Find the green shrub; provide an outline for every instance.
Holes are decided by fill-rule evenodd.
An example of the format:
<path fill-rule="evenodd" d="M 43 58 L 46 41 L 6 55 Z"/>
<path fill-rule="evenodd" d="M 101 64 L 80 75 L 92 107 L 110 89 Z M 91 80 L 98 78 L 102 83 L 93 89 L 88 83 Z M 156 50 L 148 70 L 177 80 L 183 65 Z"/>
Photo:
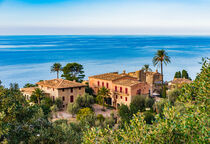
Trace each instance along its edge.
<path fill-rule="evenodd" d="M 146 98 L 145 103 L 145 107 L 148 108 L 152 109 L 154 104 L 155 100 L 151 98 Z"/>
<path fill-rule="evenodd" d="M 59 98 L 57 98 L 54 103 L 55 103 L 56 107 L 57 105 L 58 110 L 62 110 L 63 106 L 63 103 L 61 99 Z"/>
<path fill-rule="evenodd" d="M 78 112 L 80 108 L 78 104 L 76 103 L 70 104 L 72 103 L 68 104 L 67 110 L 71 115 L 72 113 L 72 117 L 74 117 L 74 115 Z"/>
<path fill-rule="evenodd" d="M 171 103 L 174 104 L 176 100 L 179 96 L 181 94 L 181 90 L 177 89 L 175 89 L 171 91 L 168 93 L 168 98 Z"/>
<path fill-rule="evenodd" d="M 132 114 L 128 106 L 123 104 L 119 107 L 118 108 L 118 115 L 120 116 L 121 120 L 121 121 L 125 123 L 125 122 L 128 123 L 129 123 L 130 119 L 132 118 Z"/>
<path fill-rule="evenodd" d="M 155 119 L 154 115 L 150 112 L 145 112 L 144 115 L 144 120 L 145 120 L 147 124 L 152 124 L 152 121 L 156 120 Z"/>
<path fill-rule="evenodd" d="M 135 96 L 130 105 L 130 108 L 133 114 L 134 112 L 134 114 L 137 113 L 139 111 L 143 112 L 144 110 L 145 112 L 145 104 L 146 96 L 138 95 L 136 96 Z"/>
<path fill-rule="evenodd" d="M 104 122 L 105 119 L 103 115 L 102 114 L 98 114 L 97 116 L 97 120 L 101 121 L 99 122 Z"/>

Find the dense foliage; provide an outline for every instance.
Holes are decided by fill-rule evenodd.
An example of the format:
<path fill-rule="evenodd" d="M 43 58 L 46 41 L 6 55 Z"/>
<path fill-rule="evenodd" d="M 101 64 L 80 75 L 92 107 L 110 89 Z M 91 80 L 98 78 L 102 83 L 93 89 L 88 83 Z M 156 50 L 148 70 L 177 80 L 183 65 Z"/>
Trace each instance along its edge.
<path fill-rule="evenodd" d="M 62 77 L 68 80 L 72 81 L 74 80 L 78 82 L 81 82 L 85 76 L 84 74 L 83 67 L 81 64 L 75 63 L 68 63 L 67 65 L 63 67 L 62 72 L 63 70 L 63 73 L 61 77 Z"/>
<path fill-rule="evenodd" d="M 85 93 L 88 93 L 90 95 L 95 96 L 94 91 L 89 85 L 88 81 L 86 84 L 85 91 Z"/>
<path fill-rule="evenodd" d="M 125 124 L 129 124 L 131 119 L 133 118 L 133 115 L 137 114 L 139 112 L 145 112 L 147 107 L 148 108 L 149 108 L 151 112 L 153 110 L 154 100 L 151 98 L 145 96 L 139 95 L 137 95 L 137 97 L 136 95 L 129 106 L 122 104 L 121 105 L 118 109 L 118 114 L 120 118 L 120 127 L 124 127 Z M 148 119 L 150 112 L 146 112 L 148 113 L 144 115 L 148 116 L 147 117 Z M 152 123 L 148 120 L 147 121 L 148 123 Z"/>
<path fill-rule="evenodd" d="M 86 93 L 85 94 L 81 96 L 79 95 L 76 99 L 74 103 L 68 104 L 67 111 L 72 114 L 73 118 L 74 116 L 74 115 L 78 113 L 80 109 L 85 108 L 91 108 L 92 110 L 92 105 L 94 102 L 94 97 Z"/>
<path fill-rule="evenodd" d="M 190 79 L 191 80 L 191 78 L 189 76 L 188 72 L 187 71 L 183 69 L 182 72 L 179 71 L 175 73 L 174 79 L 175 78 L 181 78 Z"/>
<path fill-rule="evenodd" d="M 202 143 L 209 143 L 209 104 L 210 82 L 210 70 L 209 59 L 206 59 L 203 63 L 202 67 L 201 72 L 193 83 L 189 84 L 183 86 L 180 94 L 176 101 L 174 106 L 169 104 L 169 102 L 165 104 L 161 115 L 157 114 L 155 117 L 155 121 L 151 124 L 146 124 L 145 119 L 144 121 L 145 116 L 141 113 L 134 116 L 129 125 L 127 123 L 123 129 L 119 129 L 115 130 L 109 128 L 103 129 L 93 128 L 84 133 L 83 142 L 88 144 L 93 143 L 156 143 L 170 143 L 168 144 L 177 143 L 195 143 L 193 144 Z"/>

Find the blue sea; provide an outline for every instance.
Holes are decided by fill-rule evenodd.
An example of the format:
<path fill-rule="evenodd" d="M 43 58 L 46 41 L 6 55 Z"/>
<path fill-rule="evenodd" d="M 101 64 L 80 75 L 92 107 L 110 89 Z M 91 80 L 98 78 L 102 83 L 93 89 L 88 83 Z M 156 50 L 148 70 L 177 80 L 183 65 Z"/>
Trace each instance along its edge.
<path fill-rule="evenodd" d="M 152 59 L 156 51 L 160 49 L 166 50 L 171 58 L 171 63 L 164 67 L 164 79 L 168 81 L 172 80 L 175 72 L 184 69 L 188 71 L 191 78 L 194 79 L 199 71 L 200 72 L 201 65 L 199 63 L 202 57 L 210 57 L 210 37 L 204 36 L 95 36 L 91 35 L 87 36 L 64 35 L 62 36 L 0 36 L 0 79 L 3 83 L 4 86 L 8 87 L 10 83 L 18 83 L 21 88 L 26 83 L 34 83 L 41 80 L 56 78 L 56 73 L 51 73 L 50 70 L 51 65 L 56 62 L 60 62 L 63 66 L 67 63 L 74 62 L 81 63 L 84 67 L 85 75 L 86 75 L 85 79 L 88 79 L 88 76 L 109 72 L 121 72 L 125 70 L 128 72 L 139 70 L 145 64 L 150 64 L 151 68 L 155 71 L 156 69 L 160 70 L 160 67 L 153 67 L 152 63 Z"/>

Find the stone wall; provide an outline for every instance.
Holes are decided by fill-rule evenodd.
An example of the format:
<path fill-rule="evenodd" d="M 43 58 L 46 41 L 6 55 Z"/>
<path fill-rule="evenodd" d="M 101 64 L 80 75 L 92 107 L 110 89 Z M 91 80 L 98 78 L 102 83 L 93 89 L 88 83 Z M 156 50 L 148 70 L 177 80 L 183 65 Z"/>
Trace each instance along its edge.
<path fill-rule="evenodd" d="M 68 88 L 62 89 L 58 89 L 46 87 L 43 87 L 39 85 L 39 88 L 43 90 L 44 92 L 49 94 L 50 98 L 52 98 L 52 100 L 54 100 L 58 98 L 60 98 L 63 102 L 63 107 L 66 108 L 69 102 L 70 103 L 71 103 L 70 100 L 71 96 L 73 97 L 73 101 L 72 103 L 74 102 L 78 95 L 82 95 L 85 94 L 85 87 Z"/>
<path fill-rule="evenodd" d="M 76 99 L 78 95 L 84 95 L 85 93 L 85 87 L 79 87 L 81 88 L 76 87 L 76 88 L 60 89 L 58 89 L 58 93 L 59 99 L 60 97 L 63 102 L 63 105 L 65 109 L 69 103 L 73 103 Z M 73 97 L 73 101 L 69 101 L 71 100 L 71 97 Z"/>

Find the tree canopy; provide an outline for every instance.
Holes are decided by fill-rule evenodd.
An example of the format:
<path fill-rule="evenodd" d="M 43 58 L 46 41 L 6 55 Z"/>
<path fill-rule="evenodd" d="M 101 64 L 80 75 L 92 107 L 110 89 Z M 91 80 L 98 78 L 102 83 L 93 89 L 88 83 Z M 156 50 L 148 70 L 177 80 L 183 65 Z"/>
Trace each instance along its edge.
<path fill-rule="evenodd" d="M 146 71 L 144 72 L 152 71 L 152 70 L 149 65 L 150 64 L 145 64 L 142 68 L 142 70 Z"/>
<path fill-rule="evenodd" d="M 75 63 L 68 63 L 65 67 L 64 66 L 62 70 L 63 72 L 62 77 L 68 80 L 72 81 L 74 80 L 78 82 L 81 82 L 85 76 L 84 74 L 83 67 L 81 64 Z"/>
<path fill-rule="evenodd" d="M 177 73 L 176 71 L 174 78 L 182 78 L 182 75 L 180 71 L 178 71 Z"/>
<path fill-rule="evenodd" d="M 51 72 L 57 72 L 57 78 L 59 78 L 59 72 L 62 71 L 62 65 L 59 63 L 54 63 L 51 67 Z"/>
<path fill-rule="evenodd" d="M 181 78 L 190 79 L 191 80 L 191 78 L 189 76 L 188 72 L 187 71 L 183 69 L 182 72 L 179 71 L 175 73 L 174 79 L 175 78 Z"/>

